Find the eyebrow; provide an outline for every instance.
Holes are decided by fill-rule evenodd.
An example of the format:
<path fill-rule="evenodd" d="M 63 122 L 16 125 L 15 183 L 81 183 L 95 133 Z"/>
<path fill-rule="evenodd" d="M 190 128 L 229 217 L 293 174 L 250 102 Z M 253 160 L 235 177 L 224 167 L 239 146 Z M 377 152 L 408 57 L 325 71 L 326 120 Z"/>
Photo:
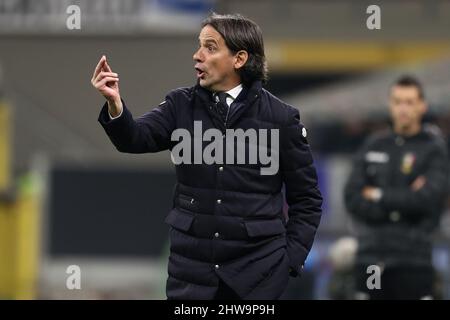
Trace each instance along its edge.
<path fill-rule="evenodd" d="M 211 43 L 217 45 L 218 47 L 218 42 L 214 39 L 208 39 L 204 40 L 205 44 Z M 201 39 L 199 37 L 199 43 L 201 43 Z"/>

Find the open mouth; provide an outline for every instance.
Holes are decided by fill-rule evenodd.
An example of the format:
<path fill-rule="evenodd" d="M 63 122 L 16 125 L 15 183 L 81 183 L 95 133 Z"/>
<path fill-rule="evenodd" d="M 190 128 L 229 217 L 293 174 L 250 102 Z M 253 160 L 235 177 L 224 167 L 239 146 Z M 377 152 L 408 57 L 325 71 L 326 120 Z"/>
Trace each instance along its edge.
<path fill-rule="evenodd" d="M 203 78 L 205 74 L 205 72 L 201 69 L 197 67 L 195 67 L 195 69 L 197 72 L 197 77 L 199 78 Z"/>

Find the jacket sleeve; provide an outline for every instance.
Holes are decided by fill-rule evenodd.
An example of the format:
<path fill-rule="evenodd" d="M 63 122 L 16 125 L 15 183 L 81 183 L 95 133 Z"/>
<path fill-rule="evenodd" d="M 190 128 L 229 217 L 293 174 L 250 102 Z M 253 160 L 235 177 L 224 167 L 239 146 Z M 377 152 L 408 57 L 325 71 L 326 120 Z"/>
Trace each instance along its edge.
<path fill-rule="evenodd" d="M 391 211 L 395 210 L 400 211 L 403 215 L 411 217 L 431 213 L 435 210 L 437 206 L 440 207 L 447 193 L 448 179 L 448 160 L 447 151 L 444 146 L 437 145 L 429 156 L 430 160 L 426 170 L 423 175 L 427 181 L 421 189 L 414 191 L 409 188 L 405 188 L 387 187 L 383 189 L 383 195 L 381 199 L 381 203 L 387 210 Z"/>
<path fill-rule="evenodd" d="M 171 135 L 176 125 L 175 114 L 173 102 L 170 96 L 166 96 L 166 100 L 155 108 L 139 117 L 134 120 L 131 113 L 122 99 L 123 109 L 122 113 L 119 117 L 112 119 L 109 116 L 107 103 L 104 104 L 99 115 L 98 120 L 104 129 L 106 133 L 118 151 L 126 153 L 137 153 L 156 152 L 169 149 L 171 145 Z"/>
<path fill-rule="evenodd" d="M 369 201 L 362 196 L 362 189 L 370 184 L 367 178 L 365 162 L 365 156 L 374 142 L 374 138 L 370 138 L 359 151 L 358 151 L 353 160 L 351 172 L 344 188 L 344 201 L 348 212 L 357 220 L 367 223 L 374 223 L 386 221 L 387 216 L 386 212 L 379 202 Z"/>
<path fill-rule="evenodd" d="M 280 159 L 282 179 L 285 185 L 285 191 L 287 203 L 289 207 L 288 211 L 287 234 L 287 250 L 293 272 L 290 273 L 294 276 L 301 272 L 302 267 L 312 246 L 322 213 L 322 197 L 318 185 L 317 173 L 313 164 L 313 160 L 309 145 L 306 139 L 306 130 L 300 122 L 300 116 L 297 109 L 290 108 L 288 112 L 288 120 L 282 128 L 280 133 L 281 141 Z"/>

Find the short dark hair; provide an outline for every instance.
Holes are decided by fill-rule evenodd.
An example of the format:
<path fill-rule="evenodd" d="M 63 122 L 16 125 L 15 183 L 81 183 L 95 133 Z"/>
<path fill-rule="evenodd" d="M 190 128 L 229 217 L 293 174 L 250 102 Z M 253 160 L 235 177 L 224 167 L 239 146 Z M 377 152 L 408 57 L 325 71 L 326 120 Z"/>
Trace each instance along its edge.
<path fill-rule="evenodd" d="M 256 23 L 245 17 L 239 14 L 230 14 L 222 15 L 212 12 L 201 24 L 202 28 L 208 25 L 212 26 L 224 39 L 227 46 L 231 52 L 236 53 L 241 50 L 247 51 L 248 55 L 248 61 L 238 71 L 243 83 L 248 85 L 257 80 L 261 80 L 264 84 L 268 78 L 268 71 L 263 42 L 262 31 Z"/>
<path fill-rule="evenodd" d="M 422 83 L 415 77 L 411 75 L 402 75 L 395 81 L 391 87 L 391 88 L 395 86 L 408 87 L 414 87 L 417 89 L 419 96 L 420 99 L 425 100 L 425 95 Z"/>

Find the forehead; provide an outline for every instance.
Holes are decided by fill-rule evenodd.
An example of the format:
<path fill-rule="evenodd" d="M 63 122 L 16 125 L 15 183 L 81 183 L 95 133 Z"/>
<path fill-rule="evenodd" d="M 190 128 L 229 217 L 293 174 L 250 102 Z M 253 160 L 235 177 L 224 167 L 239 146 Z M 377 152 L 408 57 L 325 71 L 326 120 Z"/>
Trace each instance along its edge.
<path fill-rule="evenodd" d="M 201 41 L 205 41 L 209 40 L 219 42 L 224 42 L 224 40 L 220 33 L 214 28 L 212 26 L 208 25 L 207 25 L 201 29 L 199 36 L 199 40 Z"/>
<path fill-rule="evenodd" d="M 419 91 L 417 87 L 413 86 L 404 86 L 396 85 L 392 87 L 391 91 L 391 95 L 396 97 L 413 98 L 419 97 Z"/>

